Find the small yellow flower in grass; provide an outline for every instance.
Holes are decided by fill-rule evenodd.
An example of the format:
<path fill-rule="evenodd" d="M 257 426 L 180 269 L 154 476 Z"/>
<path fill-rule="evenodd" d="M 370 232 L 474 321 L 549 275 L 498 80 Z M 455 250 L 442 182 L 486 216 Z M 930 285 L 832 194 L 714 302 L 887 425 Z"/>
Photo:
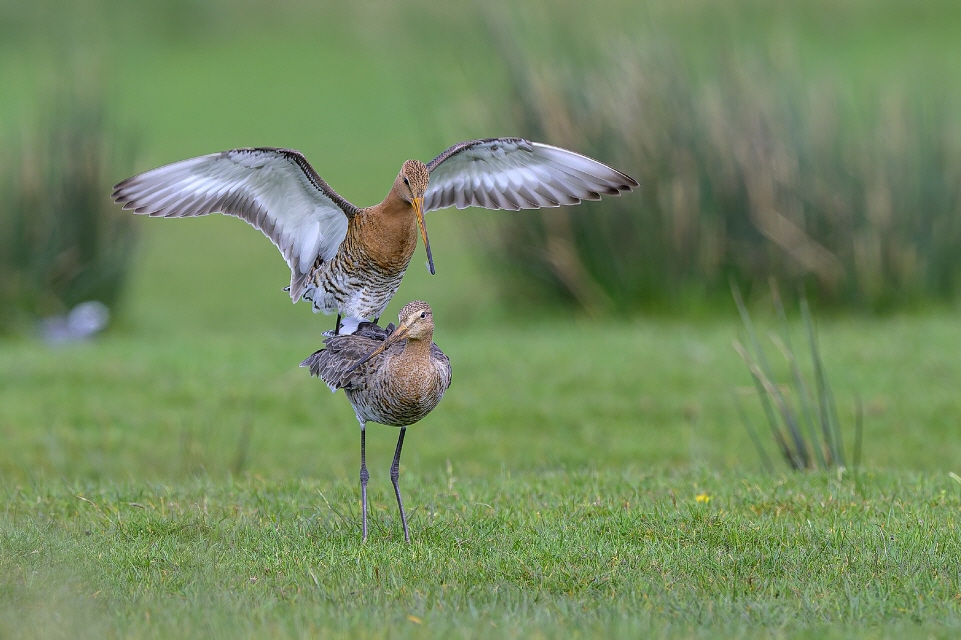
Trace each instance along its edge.
<path fill-rule="evenodd" d="M 696 496 L 695 499 L 697 503 L 706 503 L 710 501 L 712 497 L 705 493 L 701 493 Z"/>

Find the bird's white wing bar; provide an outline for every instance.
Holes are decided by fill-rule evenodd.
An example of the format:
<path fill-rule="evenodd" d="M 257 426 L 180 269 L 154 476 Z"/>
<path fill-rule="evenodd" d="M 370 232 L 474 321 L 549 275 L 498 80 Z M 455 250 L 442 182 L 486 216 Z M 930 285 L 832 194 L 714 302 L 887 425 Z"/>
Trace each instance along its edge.
<path fill-rule="evenodd" d="M 479 206 L 491 209 L 532 209 L 578 203 L 584 200 L 597 200 L 603 195 L 618 195 L 639 186 L 635 180 L 611 167 L 583 155 L 557 147 L 516 138 L 498 138 L 464 142 L 453 146 L 427 164 L 430 178 L 424 205 L 424 212 L 455 206 L 459 209 L 471 206 Z"/>
<path fill-rule="evenodd" d="M 267 148 L 245 148 L 197 157 L 157 168 L 127 179 L 114 187 L 113 200 L 136 213 L 160 217 L 187 217 L 219 212 L 241 218 L 262 232 L 278 247 L 291 269 L 291 296 L 296 302 L 303 293 L 305 278 L 318 256 L 324 261 L 332 260 L 347 232 L 348 217 L 353 215 L 358 209 L 339 195 L 315 172 L 302 154 L 294 150 Z"/>

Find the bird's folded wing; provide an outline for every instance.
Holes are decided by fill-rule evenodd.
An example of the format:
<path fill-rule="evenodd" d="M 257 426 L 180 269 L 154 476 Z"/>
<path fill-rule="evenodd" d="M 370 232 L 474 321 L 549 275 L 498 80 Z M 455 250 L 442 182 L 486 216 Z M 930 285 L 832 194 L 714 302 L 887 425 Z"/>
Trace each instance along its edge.
<path fill-rule="evenodd" d="M 318 257 L 327 262 L 335 255 L 346 234 L 348 218 L 358 209 L 339 195 L 315 172 L 302 154 L 294 150 L 267 148 L 246 148 L 226 151 L 177 162 L 128 178 L 114 187 L 113 200 L 136 213 L 162 217 L 187 217 L 219 212 L 241 218 L 264 233 L 279 249 L 291 268 L 291 297 L 296 301 L 304 291 L 304 278 Z"/>
<path fill-rule="evenodd" d="M 386 336 L 378 326 L 376 331 L 370 331 L 371 337 L 355 334 L 332 336 L 324 340 L 325 348 L 314 353 L 303 361 L 300 366 L 309 368 L 311 376 L 321 377 L 333 392 L 339 389 L 363 389 L 366 377 L 372 364 L 368 364 L 348 373 L 352 366 L 382 344 Z"/>
<path fill-rule="evenodd" d="M 441 350 L 436 343 L 432 343 L 431 348 L 431 358 L 437 365 L 441 375 L 442 381 L 442 385 L 445 390 L 450 386 L 452 378 L 452 371 L 449 358 Z"/>
<path fill-rule="evenodd" d="M 515 210 L 576 204 L 583 200 L 598 200 L 603 195 L 618 195 L 639 186 L 635 180 L 611 167 L 583 155 L 557 147 L 516 138 L 499 138 L 464 142 L 451 147 L 427 165 L 430 175 L 429 186 L 425 195 L 424 212 L 455 206 L 459 209 L 470 206 Z"/>

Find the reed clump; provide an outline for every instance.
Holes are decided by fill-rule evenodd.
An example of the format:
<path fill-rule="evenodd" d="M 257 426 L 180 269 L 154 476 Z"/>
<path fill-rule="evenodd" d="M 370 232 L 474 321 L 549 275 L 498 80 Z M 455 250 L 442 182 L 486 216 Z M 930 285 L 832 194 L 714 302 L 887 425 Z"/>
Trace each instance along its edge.
<path fill-rule="evenodd" d="M 834 78 L 810 79 L 788 65 L 776 66 L 756 56 L 734 54 L 717 61 L 712 73 L 695 73 L 671 49 L 625 44 L 601 64 L 562 68 L 542 65 L 508 45 L 501 47 L 513 89 L 516 129 L 523 135 L 581 151 L 627 172 L 641 182 L 639 191 L 595 205 L 504 217 L 488 249 L 507 275 L 501 284 L 508 294 L 558 299 L 595 313 L 663 309 L 674 311 L 705 305 L 714 309 L 726 303 L 730 278 L 749 291 L 774 277 L 789 291 L 804 290 L 822 306 L 877 311 L 956 297 L 961 287 L 961 122 L 947 95 L 890 87 L 853 99 L 844 84 Z"/>
<path fill-rule="evenodd" d="M 64 313 L 83 301 L 97 301 L 111 308 L 116 306 L 124 287 L 136 239 L 135 226 L 131 217 L 112 204 L 109 198 L 111 179 L 127 170 L 132 162 L 132 144 L 122 143 L 109 129 L 107 106 L 89 78 L 77 77 L 71 82 L 61 82 L 38 109 L 36 122 L 23 125 L 7 144 L 8 152 L 0 156 L 0 334 L 30 327 L 39 319 Z"/>

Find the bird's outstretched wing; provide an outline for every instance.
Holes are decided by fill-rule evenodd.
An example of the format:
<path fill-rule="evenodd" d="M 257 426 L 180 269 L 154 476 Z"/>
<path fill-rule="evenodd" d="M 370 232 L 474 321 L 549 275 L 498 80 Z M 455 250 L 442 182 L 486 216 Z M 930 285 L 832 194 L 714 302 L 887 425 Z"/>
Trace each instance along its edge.
<path fill-rule="evenodd" d="M 187 217 L 219 212 L 238 217 L 260 230 L 278 247 L 292 271 L 290 295 L 296 302 L 305 289 L 305 279 L 318 257 L 326 262 L 335 255 L 346 234 L 348 218 L 358 209 L 334 191 L 314 170 L 301 153 L 293 150 L 270 148 L 242 148 L 188 159 L 142 173 L 117 184 L 112 194 L 113 200 L 136 213 L 162 217 Z"/>
<path fill-rule="evenodd" d="M 424 204 L 424 212 L 455 206 L 459 209 L 471 206 L 515 210 L 576 204 L 583 200 L 598 200 L 603 195 L 618 195 L 639 186 L 635 180 L 611 167 L 580 154 L 560 148 L 518 138 L 498 138 L 464 142 L 451 147 L 427 164 L 430 178 Z"/>

